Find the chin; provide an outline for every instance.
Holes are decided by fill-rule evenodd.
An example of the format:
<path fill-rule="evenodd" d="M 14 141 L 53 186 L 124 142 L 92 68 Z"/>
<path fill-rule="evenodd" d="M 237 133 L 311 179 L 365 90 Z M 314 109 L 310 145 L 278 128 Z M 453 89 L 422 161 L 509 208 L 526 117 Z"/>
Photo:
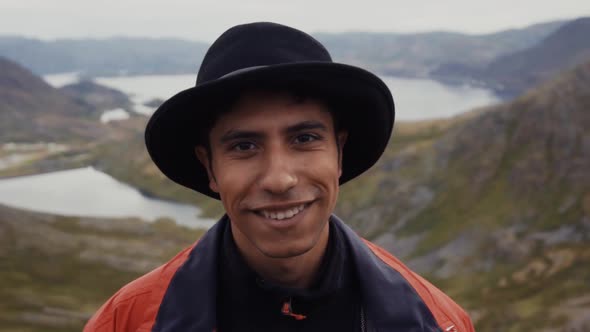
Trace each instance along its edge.
<path fill-rule="evenodd" d="M 263 255 L 270 258 L 279 259 L 294 258 L 303 255 L 311 250 L 314 246 L 313 243 L 312 245 L 300 246 L 295 246 L 297 245 L 286 247 L 272 248 L 276 246 L 274 245 L 270 248 L 258 247 L 258 248 Z"/>

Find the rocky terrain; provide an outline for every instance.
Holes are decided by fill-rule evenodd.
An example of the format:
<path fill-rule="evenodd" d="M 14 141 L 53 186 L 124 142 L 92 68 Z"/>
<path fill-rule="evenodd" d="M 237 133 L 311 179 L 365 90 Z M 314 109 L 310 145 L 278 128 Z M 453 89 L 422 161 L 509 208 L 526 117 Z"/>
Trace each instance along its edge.
<path fill-rule="evenodd" d="M 404 259 L 414 269 L 426 275 L 448 291 L 473 313 L 479 331 L 529 331 L 541 325 L 547 330 L 566 331 L 585 331 L 580 326 L 590 327 L 590 210 L 590 118 L 590 61 L 533 90 L 512 102 L 448 121 L 427 123 L 410 127 L 400 126 L 392 141 L 391 148 L 378 165 L 351 187 L 344 186 L 338 212 L 358 231 Z"/>

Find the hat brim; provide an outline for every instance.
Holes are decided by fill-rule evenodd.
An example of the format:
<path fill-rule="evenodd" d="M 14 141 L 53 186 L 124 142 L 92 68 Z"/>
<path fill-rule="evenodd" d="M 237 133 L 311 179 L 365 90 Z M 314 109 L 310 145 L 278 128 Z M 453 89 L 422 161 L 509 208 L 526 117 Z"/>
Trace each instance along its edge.
<path fill-rule="evenodd" d="M 146 147 L 153 161 L 167 177 L 179 184 L 216 199 L 220 199 L 219 195 L 209 188 L 209 181 L 206 170 L 197 158 L 194 150 L 196 137 L 202 129 L 202 119 L 215 110 L 213 106 L 226 96 L 250 88 L 281 85 L 286 86 L 300 86 L 321 96 L 337 105 L 334 114 L 344 121 L 348 134 L 343 150 L 343 163 L 340 185 L 356 177 L 374 165 L 382 154 L 391 136 L 395 117 L 395 109 L 392 95 L 385 83 L 375 75 L 363 69 L 345 64 L 322 62 L 307 62 L 258 67 L 227 75 L 219 79 L 179 92 L 165 102 L 154 112 L 147 125 L 145 133 Z"/>

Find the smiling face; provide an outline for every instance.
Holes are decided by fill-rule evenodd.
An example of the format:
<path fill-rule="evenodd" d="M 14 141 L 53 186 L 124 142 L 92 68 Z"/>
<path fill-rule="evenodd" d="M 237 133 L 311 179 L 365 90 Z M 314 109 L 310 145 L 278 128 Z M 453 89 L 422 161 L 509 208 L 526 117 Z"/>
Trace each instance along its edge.
<path fill-rule="evenodd" d="M 262 255 L 269 258 L 286 258 L 299 256 L 326 245 L 328 236 L 328 219 L 335 206 L 339 189 L 339 177 L 341 173 L 341 148 L 347 135 L 343 132 L 336 135 L 332 116 L 323 104 L 312 100 L 299 101 L 287 94 L 249 93 L 240 98 L 230 112 L 221 116 L 210 131 L 210 157 L 203 147 L 197 147 L 197 155 L 208 170 L 211 189 L 219 194 L 231 222 L 233 235 L 239 249 L 248 257 Z"/>

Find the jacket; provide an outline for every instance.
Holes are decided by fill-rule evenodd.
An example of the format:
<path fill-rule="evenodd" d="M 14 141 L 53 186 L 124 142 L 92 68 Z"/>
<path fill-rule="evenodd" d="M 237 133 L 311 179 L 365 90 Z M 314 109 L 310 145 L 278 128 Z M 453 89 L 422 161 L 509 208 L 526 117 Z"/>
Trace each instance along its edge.
<path fill-rule="evenodd" d="M 215 331 L 216 317 L 217 261 L 224 228 L 230 220 L 225 216 L 215 225 L 195 244 L 179 253 L 168 262 L 125 286 L 109 299 L 86 324 L 83 332 L 121 332 L 133 331 L 142 332 Z M 361 238 L 338 218 L 332 215 L 333 225 L 341 230 L 350 246 L 360 285 L 363 306 L 361 318 L 364 332 L 394 331 L 398 332 L 437 331 L 475 332 L 474 328 L 466 312 L 440 290 L 409 269 L 396 258 L 385 250 Z"/>

